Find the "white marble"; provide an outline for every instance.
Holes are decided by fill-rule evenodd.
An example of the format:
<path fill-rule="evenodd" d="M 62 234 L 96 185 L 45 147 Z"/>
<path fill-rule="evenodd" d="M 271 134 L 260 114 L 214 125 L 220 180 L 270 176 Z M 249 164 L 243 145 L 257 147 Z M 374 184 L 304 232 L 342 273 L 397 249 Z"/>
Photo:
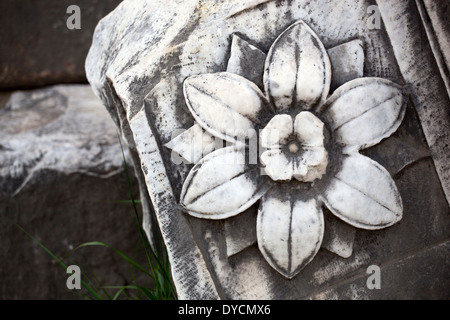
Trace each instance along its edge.
<path fill-rule="evenodd" d="M 405 113 L 405 101 L 400 87 L 389 80 L 377 78 L 359 78 L 342 85 L 328 98 L 331 79 L 331 65 L 326 51 L 315 33 L 301 20 L 286 29 L 273 43 L 266 58 L 264 77 L 264 93 L 245 77 L 226 72 L 192 76 L 185 79 L 184 90 L 187 105 L 197 123 L 212 135 L 234 142 L 235 146 L 215 151 L 202 159 L 192 169 L 183 186 L 181 204 L 191 215 L 201 218 L 222 219 L 241 213 L 267 193 L 261 200 L 258 218 L 257 239 L 260 250 L 270 265 L 288 278 L 294 277 L 314 257 L 321 245 L 324 232 L 321 204 L 325 205 L 339 218 L 353 226 L 370 230 L 391 226 L 402 218 L 401 199 L 394 182 L 385 169 L 372 160 L 357 153 L 361 149 L 372 146 L 389 136 L 397 129 Z M 242 149 L 250 147 L 243 140 L 250 129 L 255 131 L 261 123 L 260 144 L 265 149 L 260 156 L 261 173 L 245 159 Z M 324 190 L 312 188 L 308 200 L 295 192 L 278 190 L 277 183 L 288 183 L 294 178 L 302 183 L 309 184 L 325 177 L 328 182 Z M 338 171 L 327 174 L 328 152 L 339 153 L 332 158 L 342 160 Z M 338 143 L 342 148 L 327 150 L 325 138 L 325 123 L 330 130 L 331 144 Z M 263 179 L 266 174 L 274 182 L 273 186 Z M 264 120 L 274 112 L 278 112 L 265 125 Z M 304 221 L 314 221 L 309 227 L 304 226 Z M 312 79 L 307 85 L 302 79 Z M 243 56 L 238 54 L 233 60 Z"/>
<path fill-rule="evenodd" d="M 304 297 L 304 286 L 309 284 L 308 276 L 317 275 L 316 283 L 323 284 L 342 272 L 329 269 L 349 265 L 348 272 L 353 272 L 370 261 L 369 253 L 361 251 L 361 242 L 353 254 L 355 228 L 374 230 L 391 226 L 399 222 L 403 215 L 402 200 L 392 177 L 396 172 L 389 167 L 390 173 L 358 152 L 393 137 L 405 114 L 407 100 L 397 67 L 407 71 L 414 65 L 405 59 L 413 50 L 400 42 L 409 37 L 398 33 L 402 10 L 390 11 L 390 3 L 379 0 L 387 30 L 368 31 L 364 18 L 368 2 L 296 1 L 259 1 L 207 3 L 194 1 L 167 3 L 163 1 L 126 1 L 99 26 L 87 64 L 89 79 L 125 134 L 137 141 L 146 181 L 173 264 L 174 281 L 184 297 L 206 298 L 228 297 L 237 298 L 281 296 Z M 305 145 L 284 139 L 282 147 L 293 154 L 302 151 L 310 164 L 322 165 L 311 177 L 305 178 L 305 167 L 299 167 L 301 179 L 271 179 L 264 171 L 280 172 L 280 166 L 269 164 L 262 149 L 257 151 L 257 162 L 248 163 L 242 152 L 249 152 L 252 145 L 244 141 L 251 134 L 258 134 L 276 117 L 291 119 L 283 130 L 298 133 L 297 140 L 313 141 L 311 148 L 319 148 L 321 152 L 304 152 Z M 290 200 L 294 210 L 285 210 L 276 234 L 292 240 L 288 247 L 269 233 L 267 224 L 278 223 L 276 208 L 282 208 Z M 295 118 L 305 110 L 321 121 L 305 130 L 301 120 L 295 132 Z M 187 161 L 178 166 L 167 159 L 171 152 L 178 152 Z M 320 256 L 320 246 L 340 256 Z M 279 136 L 267 141 L 266 149 L 280 143 Z M 213 141 L 225 140 L 231 147 L 212 145 Z M 127 125 L 139 117 L 143 121 L 129 129 Z M 172 133 L 181 128 L 189 129 L 175 137 Z M 309 217 L 318 223 L 304 228 Z M 227 162 L 237 157 L 244 161 L 234 164 Z M 240 231 L 234 230 L 232 221 L 240 224 Z M 281 148 L 271 148 L 270 152 L 280 154 Z M 263 214 L 263 224 L 254 231 Z M 414 64 L 415 70 L 422 64 L 420 60 Z M 393 54 L 390 45 L 391 39 L 395 45 Z M 426 83 L 414 89 L 420 92 Z M 277 272 L 286 277 L 284 281 Z"/>
<path fill-rule="evenodd" d="M 13 181 L 14 190 L 8 190 L 14 195 L 18 194 L 41 173 L 47 170 L 64 174 L 81 173 L 99 177 L 108 177 L 123 171 L 123 158 L 116 128 L 113 122 L 99 100 L 88 85 L 58 85 L 31 91 L 17 91 L 12 94 L 4 109 L 0 112 L 0 180 L 5 181 Z"/>

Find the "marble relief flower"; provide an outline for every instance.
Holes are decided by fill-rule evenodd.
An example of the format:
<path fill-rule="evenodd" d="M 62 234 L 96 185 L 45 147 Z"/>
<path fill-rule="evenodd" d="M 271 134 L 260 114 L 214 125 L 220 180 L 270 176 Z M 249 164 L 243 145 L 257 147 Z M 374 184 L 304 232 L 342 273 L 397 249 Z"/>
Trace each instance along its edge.
<path fill-rule="evenodd" d="M 258 201 L 257 234 L 258 247 L 269 264 L 287 278 L 292 278 L 313 259 L 321 246 L 325 229 L 322 207 L 326 206 L 335 216 L 354 227 L 371 230 L 381 229 L 393 225 L 401 219 L 403 210 L 400 195 L 390 174 L 378 163 L 358 152 L 363 149 L 373 146 L 396 131 L 404 116 L 405 101 L 400 87 L 389 80 L 371 77 L 354 79 L 338 87 L 329 97 L 332 67 L 326 49 L 314 31 L 304 21 L 298 21 L 289 27 L 275 40 L 266 56 L 261 84 L 257 85 L 258 73 L 247 77 L 229 72 L 195 75 L 184 81 L 184 94 L 187 105 L 198 126 L 208 134 L 227 141 L 232 145 L 208 153 L 193 166 L 183 185 L 180 200 L 181 206 L 192 216 L 210 219 L 224 219 L 241 213 Z M 252 145 L 256 141 L 259 149 L 256 161 L 252 161 Z M 229 64 L 240 64 L 230 59 Z"/>
<path fill-rule="evenodd" d="M 309 111 L 302 111 L 295 116 L 295 120 L 288 114 L 275 115 L 260 133 L 260 143 L 262 147 L 269 149 L 261 154 L 260 159 L 267 175 L 274 181 L 289 181 L 293 178 L 303 182 L 311 182 L 322 177 L 326 170 L 328 162 L 328 154 L 324 145 L 324 123 Z"/>

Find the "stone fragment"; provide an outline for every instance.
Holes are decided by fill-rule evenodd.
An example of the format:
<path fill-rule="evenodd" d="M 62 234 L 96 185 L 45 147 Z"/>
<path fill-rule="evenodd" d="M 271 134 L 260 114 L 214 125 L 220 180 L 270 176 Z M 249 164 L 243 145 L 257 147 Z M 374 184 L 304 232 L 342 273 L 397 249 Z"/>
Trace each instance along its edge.
<path fill-rule="evenodd" d="M 82 173 L 99 177 L 108 177 L 116 174 L 123 169 L 123 157 L 120 151 L 119 137 L 116 129 L 108 114 L 102 107 L 98 99 L 88 85 L 59 85 L 52 87 L 30 91 L 22 91 L 14 92 L 0 113 L 0 193 L 10 195 L 16 195 L 30 183 L 35 183 L 40 174 L 47 171 L 55 171 L 63 174 Z"/>
<path fill-rule="evenodd" d="M 95 90 L 127 137 L 130 146 L 139 156 L 142 169 L 140 174 L 145 180 L 171 258 L 174 281 L 181 296 L 199 299 L 212 298 L 238 298 L 256 296 L 253 284 L 265 278 L 257 297 L 300 298 L 322 289 L 314 286 L 338 284 L 365 263 L 377 258 L 382 262 L 411 250 L 411 243 L 383 240 L 384 236 L 391 240 L 410 236 L 409 232 L 417 215 L 412 204 L 405 201 L 409 216 L 403 211 L 399 196 L 413 191 L 402 182 L 416 166 L 412 166 L 394 181 L 388 172 L 358 152 L 366 148 L 377 148 L 377 152 L 389 152 L 381 141 L 390 137 L 399 126 L 405 112 L 405 101 L 421 101 L 415 110 L 423 110 L 423 96 L 404 98 L 399 86 L 409 69 L 397 53 L 404 53 L 401 41 L 418 37 L 410 30 L 415 24 L 386 20 L 382 30 L 369 30 L 365 19 L 368 2 L 359 2 L 303 1 L 280 2 L 265 1 L 239 4 L 226 2 L 213 6 L 193 1 L 182 5 L 166 4 L 161 11 L 160 2 L 132 1 L 123 3 L 114 13 L 102 22 L 87 60 L 88 77 Z M 197 123 L 210 134 L 234 142 L 234 136 L 226 134 L 227 125 L 235 134 L 237 129 L 260 129 L 277 113 L 288 113 L 294 117 L 302 109 L 308 109 L 324 122 L 330 132 L 331 144 L 324 144 L 331 153 L 326 176 L 309 185 L 299 183 L 292 186 L 294 209 L 314 207 L 313 202 L 330 206 L 333 214 L 358 227 L 359 242 L 352 247 L 354 253 L 347 259 L 325 252 L 312 241 L 291 243 L 290 250 L 281 243 L 287 234 L 298 240 L 313 235 L 319 244 L 322 240 L 320 228 L 299 229 L 303 218 L 314 216 L 298 214 L 302 210 L 284 210 L 296 213 L 279 216 L 281 221 L 292 222 L 292 228 L 284 223 L 274 231 L 283 237 L 271 237 L 267 224 L 257 232 L 258 247 L 252 246 L 228 258 L 224 222 L 205 218 L 216 202 L 220 202 L 219 218 L 226 218 L 247 209 L 245 202 L 250 199 L 258 207 L 263 203 L 243 192 L 228 168 L 221 172 L 222 160 L 209 171 L 207 162 L 221 149 L 207 155 L 195 165 L 171 171 L 170 149 L 159 148 L 170 141 L 174 129 L 191 127 Z M 226 76 L 233 85 L 223 80 L 220 89 L 216 77 L 232 73 L 227 68 L 230 58 L 237 71 L 244 64 L 233 62 L 232 55 L 235 34 L 266 54 L 263 96 L 256 94 L 269 108 L 260 108 L 253 96 L 244 93 L 250 88 L 256 92 L 261 91 L 257 84 L 251 85 L 245 74 Z M 325 48 L 332 48 L 357 38 L 364 47 L 364 80 L 353 80 L 336 89 L 330 99 L 328 92 L 332 77 Z M 190 207 L 197 199 L 192 195 L 198 195 L 203 202 L 196 210 L 205 210 L 200 217 L 179 204 L 187 193 Z M 396 3 L 397 12 L 388 17 L 405 17 L 417 21 L 415 11 L 400 9 Z M 361 75 L 360 45 L 352 61 Z M 273 192 L 281 197 L 290 187 L 280 184 Z M 382 247 L 395 242 L 395 252 L 386 255 Z M 352 92 L 358 83 L 364 83 L 366 92 Z M 322 270 L 320 282 L 310 281 L 317 270 Z M 203 170 L 213 172 L 200 178 L 192 176 Z M 429 67 L 427 71 L 438 84 L 436 71 Z M 355 180 L 351 172 L 354 166 L 362 177 Z M 348 264 L 352 268 L 333 270 L 333 266 Z M 374 232 L 364 231 L 394 225 L 390 229 Z M 217 193 L 209 199 L 202 197 L 204 191 Z M 209 184 L 217 179 L 226 180 L 220 185 Z M 427 54 L 425 64 L 430 66 L 433 59 Z M 439 206 L 438 217 L 448 208 Z M 369 218 L 362 213 L 366 208 L 372 214 Z M 147 21 L 155 21 L 159 21 L 148 29 Z M 235 146 L 241 150 L 247 150 L 247 144 Z M 239 170 L 235 173 L 247 177 L 246 171 Z M 300 57 L 313 64 L 302 65 Z M 309 250 L 295 251 L 305 244 Z M 317 209 L 316 219 L 307 220 L 322 221 Z M 190 87 L 189 79 L 196 79 L 195 85 Z M 432 172 L 425 164 L 420 170 Z M 442 198 L 440 192 L 437 196 L 440 206 Z M 340 178 L 342 187 L 335 188 Z M 419 53 L 413 50 L 406 57 Z M 259 247 L 268 238 L 267 246 Z M 121 28 L 115 27 L 120 18 Z M 386 95 L 393 88 L 394 95 Z M 213 108 L 221 110 L 214 115 Z M 395 189 L 398 182 L 403 187 Z M 257 268 L 257 273 L 248 269 Z M 414 123 L 416 129 L 422 125 Z"/>

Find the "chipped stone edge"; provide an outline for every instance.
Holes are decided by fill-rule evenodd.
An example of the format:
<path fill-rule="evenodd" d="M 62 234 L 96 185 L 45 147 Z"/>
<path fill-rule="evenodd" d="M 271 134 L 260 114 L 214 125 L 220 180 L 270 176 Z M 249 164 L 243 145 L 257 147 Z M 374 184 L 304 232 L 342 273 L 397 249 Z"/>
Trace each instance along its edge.
<path fill-rule="evenodd" d="M 416 46 L 423 42 L 422 35 L 426 33 L 425 29 L 426 23 L 421 16 L 415 0 L 393 2 L 388 0 L 377 0 L 378 6 L 400 70 L 405 81 L 408 85 L 413 104 L 420 120 L 425 137 L 431 152 L 432 157 L 442 188 L 448 203 L 450 203 L 450 163 L 448 159 L 448 145 L 450 138 L 450 121 L 449 112 L 450 98 L 447 92 L 445 83 L 446 79 L 442 75 L 439 64 L 431 46 L 428 42 L 420 48 Z"/>
<path fill-rule="evenodd" d="M 178 298 L 183 300 L 190 299 L 215 300 L 220 298 L 212 278 L 201 253 L 192 236 L 186 217 L 180 213 L 159 148 L 158 144 L 148 121 L 144 107 L 129 121 L 141 163 L 141 167 L 147 187 L 165 243 L 168 249 L 169 258 L 171 265 L 173 281 L 177 289 Z M 169 232 L 175 229 L 179 232 Z M 148 167 L 144 164 L 152 165 Z"/>

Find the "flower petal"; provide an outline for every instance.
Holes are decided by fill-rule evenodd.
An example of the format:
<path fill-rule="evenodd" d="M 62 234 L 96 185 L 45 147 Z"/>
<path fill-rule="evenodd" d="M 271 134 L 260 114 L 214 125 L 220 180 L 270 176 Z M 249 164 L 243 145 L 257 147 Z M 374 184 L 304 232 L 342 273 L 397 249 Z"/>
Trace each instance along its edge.
<path fill-rule="evenodd" d="M 269 51 L 265 66 L 264 81 L 265 90 L 271 100 L 279 110 L 285 110 L 293 106 L 298 104 L 305 109 L 309 109 L 318 104 L 324 102 L 328 94 L 331 80 L 331 65 L 326 50 L 317 35 L 302 21 L 298 21 L 285 30 L 275 41 Z"/>
<path fill-rule="evenodd" d="M 227 147 L 213 152 L 208 155 L 198 162 L 191 170 L 183 185 L 180 200 L 181 204 L 191 215 L 202 218 L 215 219 L 223 219 L 237 214 L 242 212 L 248 208 L 260 198 L 270 187 L 270 180 L 266 177 L 260 176 L 257 165 L 252 168 L 245 164 L 245 154 L 243 150 L 238 150 L 234 147 Z"/>
<path fill-rule="evenodd" d="M 324 126 L 323 122 L 310 112 L 306 111 L 302 111 L 296 116 L 294 124 L 294 130 L 297 137 L 300 143 L 304 146 L 318 147 L 323 146 L 324 138 Z"/>
<path fill-rule="evenodd" d="M 305 161 L 294 161 L 293 164 L 293 177 L 299 181 L 305 182 L 305 178 L 308 172 L 308 167 Z"/>
<path fill-rule="evenodd" d="M 240 76 L 225 72 L 220 73 L 204 74 L 190 77 L 185 80 L 184 85 L 184 94 L 190 111 L 197 122 L 206 130 L 215 136 L 228 141 L 234 142 L 237 138 L 241 146 L 250 133 L 255 133 L 255 126 L 259 121 L 259 116 L 265 104 L 265 99 L 259 88 L 255 84 Z"/>
<path fill-rule="evenodd" d="M 230 53 L 230 58 L 229 58 L 226 71 L 232 73 L 245 77 L 262 89 L 263 87 L 263 80 L 262 80 L 264 68 L 264 63 L 266 58 L 266 54 L 237 35 L 233 34 Z"/>
<path fill-rule="evenodd" d="M 264 167 L 265 172 L 272 180 L 277 181 L 290 181 L 292 177 L 293 173 L 293 165 L 283 151 L 279 149 L 272 149 L 266 151 L 261 154 L 260 159 Z"/>
<path fill-rule="evenodd" d="M 302 158 L 309 166 L 315 166 L 320 164 L 324 162 L 327 157 L 328 153 L 324 147 L 307 147 L 303 149 Z"/>
<path fill-rule="evenodd" d="M 278 148 L 285 143 L 289 137 L 293 132 L 293 118 L 289 115 L 284 114 L 280 115 L 275 115 L 269 122 L 266 126 L 260 133 L 260 143 L 262 147 L 267 148 Z"/>
<path fill-rule="evenodd" d="M 303 149 L 302 156 L 300 161 L 293 161 L 293 177 L 299 181 L 306 182 L 311 182 L 317 179 L 319 179 L 325 174 L 328 163 L 328 153 L 324 147 L 308 147 Z"/>
<path fill-rule="evenodd" d="M 402 121 L 406 108 L 406 101 L 399 86 L 388 80 L 377 78 L 360 78 L 349 82 L 337 89 L 333 95 L 329 98 L 323 107 L 323 116 L 330 126 L 334 136 L 338 142 L 347 146 L 347 153 L 369 147 L 376 144 L 396 131 Z"/>
<path fill-rule="evenodd" d="M 330 183 L 323 196 L 323 201 L 333 214 L 350 224 L 356 227 L 370 230 L 381 229 L 392 225 L 401 220 L 403 208 L 401 198 L 396 186 L 393 180 L 385 168 L 369 158 L 359 154 L 353 154 L 344 158 L 341 170 L 331 179 Z"/>
<path fill-rule="evenodd" d="M 324 220 L 322 211 L 320 205 L 315 199 L 305 200 L 298 199 L 294 196 L 290 196 L 282 197 L 278 190 L 272 188 L 262 199 L 259 209 L 257 221 L 257 235 L 258 245 L 263 255 L 270 265 L 279 272 L 288 278 L 292 278 L 306 265 L 312 260 L 320 248 L 324 232 Z"/>

